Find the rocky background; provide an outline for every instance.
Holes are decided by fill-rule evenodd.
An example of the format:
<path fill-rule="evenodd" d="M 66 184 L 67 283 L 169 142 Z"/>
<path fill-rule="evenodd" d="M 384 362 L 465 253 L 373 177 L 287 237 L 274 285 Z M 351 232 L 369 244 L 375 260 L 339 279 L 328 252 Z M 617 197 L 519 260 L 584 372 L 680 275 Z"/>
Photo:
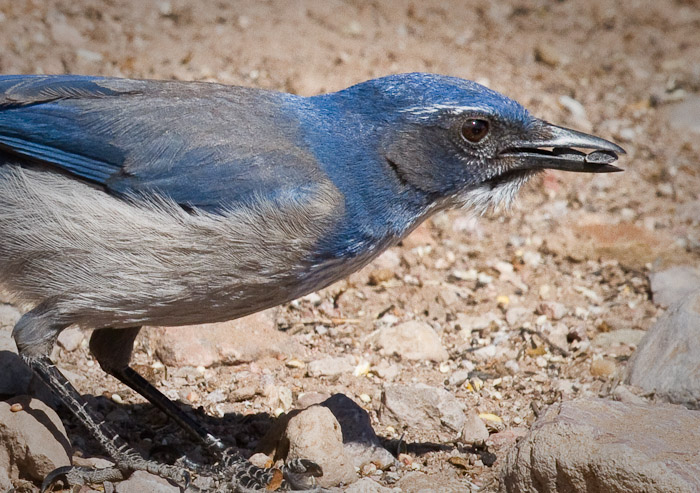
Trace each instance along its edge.
<path fill-rule="evenodd" d="M 211 328 L 152 328 L 142 332 L 134 358 L 135 368 L 230 444 L 261 465 L 298 456 L 313 458 L 325 468 L 321 485 L 353 492 L 416 491 L 643 491 L 688 492 L 700 490 L 700 73 L 700 7 L 695 0 L 484 1 L 258 1 L 0 0 L 0 73 L 79 73 L 132 77 L 214 81 L 283 90 L 305 95 L 336 90 L 366 79 L 395 72 L 430 71 L 473 79 L 515 98 L 540 117 L 615 140 L 629 152 L 621 161 L 624 173 L 595 176 L 548 173 L 526 190 L 516 208 L 476 218 L 466 210 L 439 214 L 361 272 L 347 280 L 275 310 Z M 0 305 L 0 414 L 0 491 L 35 492 L 47 471 L 69 463 L 104 467 L 102 452 L 72 418 L 54 413 L 53 402 L 18 359 L 9 331 L 24 307 Z M 87 349 L 88 332 L 70 328 L 62 334 L 53 359 L 79 390 L 145 456 L 172 462 L 186 452 L 194 460 L 207 460 L 202 450 L 140 397 L 101 372 Z M 121 492 L 174 492 L 178 489 L 144 473 L 108 488 Z"/>

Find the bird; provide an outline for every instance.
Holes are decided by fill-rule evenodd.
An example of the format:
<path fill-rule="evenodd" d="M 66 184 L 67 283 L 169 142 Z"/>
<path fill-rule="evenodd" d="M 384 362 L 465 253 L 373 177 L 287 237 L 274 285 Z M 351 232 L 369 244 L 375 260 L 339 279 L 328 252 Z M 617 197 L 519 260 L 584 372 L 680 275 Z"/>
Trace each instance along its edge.
<path fill-rule="evenodd" d="M 268 90 L 203 82 L 141 80 L 79 75 L 1 75 L 0 80 L 0 285 L 14 302 L 31 307 L 14 326 L 13 334 L 20 356 L 106 451 L 116 466 L 96 472 L 74 467 L 59 468 L 45 478 L 44 489 L 58 478 L 73 484 L 125 478 L 134 470 L 148 470 L 185 486 L 191 478 L 188 467 L 145 460 L 105 424 L 48 358 L 60 332 L 71 325 L 93 328 L 89 348 L 103 370 L 138 392 L 213 451 L 233 491 L 292 488 L 323 472 L 312 461 L 296 461 L 284 470 L 256 468 L 189 416 L 129 366 L 134 341 L 142 325 L 169 326 L 210 323 L 234 319 L 299 298 L 348 276 L 397 243 L 429 216 L 451 207 L 467 207 L 479 212 L 511 203 L 523 184 L 546 169 L 592 173 L 622 171 L 613 164 L 625 151 L 611 141 L 537 119 L 519 103 L 487 87 L 461 78 L 429 73 L 404 73 L 368 80 L 339 91 L 307 97 Z"/>

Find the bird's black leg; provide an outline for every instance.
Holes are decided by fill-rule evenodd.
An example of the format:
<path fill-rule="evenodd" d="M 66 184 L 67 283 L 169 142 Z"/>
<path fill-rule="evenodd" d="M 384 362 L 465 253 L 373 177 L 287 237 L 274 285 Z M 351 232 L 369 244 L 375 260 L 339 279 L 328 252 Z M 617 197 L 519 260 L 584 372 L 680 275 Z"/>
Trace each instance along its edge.
<path fill-rule="evenodd" d="M 256 467 L 235 451 L 225 448 L 222 442 L 191 417 L 144 378 L 129 366 L 134 341 L 141 327 L 123 329 L 115 329 L 105 328 L 93 331 L 90 342 L 90 349 L 104 371 L 112 375 L 141 395 L 171 418 L 184 429 L 203 442 L 219 461 L 216 467 L 205 467 L 190 463 L 187 465 L 198 473 L 209 476 L 214 476 L 220 482 L 230 482 L 247 489 L 283 487 L 282 473 L 275 469 L 263 469 Z M 309 461 L 297 461 L 287 466 L 284 475 L 294 487 L 295 483 L 304 484 L 306 477 L 321 475 L 320 467 Z"/>
<path fill-rule="evenodd" d="M 97 419 L 89 410 L 86 402 L 69 382 L 50 360 L 47 356 L 37 357 L 24 357 L 24 359 L 40 378 L 87 429 L 114 461 L 117 466 L 107 471 L 94 471 L 90 469 L 76 468 L 63 468 L 58 470 L 45 481 L 45 486 L 49 485 L 52 480 L 58 476 L 64 476 L 74 484 L 82 484 L 103 481 L 107 478 L 114 480 L 123 479 L 135 470 L 144 470 L 186 486 L 189 482 L 189 473 L 181 468 L 144 459 L 137 452 L 130 448 L 126 442 L 103 421 Z"/>
<path fill-rule="evenodd" d="M 88 430 L 115 462 L 116 467 L 99 473 L 100 477 L 107 475 L 110 479 L 122 479 L 135 470 L 144 470 L 181 484 L 188 484 L 190 475 L 181 468 L 146 460 L 132 449 L 104 422 L 90 411 L 85 400 L 81 397 L 72 385 L 50 360 L 48 355 L 55 342 L 57 334 L 69 324 L 57 322 L 60 318 L 55 312 L 55 305 L 51 300 L 41 304 L 23 316 L 16 324 L 13 333 L 20 355 L 35 373 Z M 93 470 L 80 468 L 62 468 L 49 475 L 43 487 L 48 487 L 53 479 L 64 477 L 76 484 L 92 482 L 96 477 Z"/>
<path fill-rule="evenodd" d="M 132 328 L 118 329 L 103 328 L 94 331 L 90 340 L 90 349 L 104 371 L 113 376 L 142 396 L 172 419 L 181 427 L 200 440 L 215 454 L 224 450 L 224 446 L 220 439 L 211 434 L 202 426 L 133 369 L 129 365 L 134 341 L 141 327 Z"/>

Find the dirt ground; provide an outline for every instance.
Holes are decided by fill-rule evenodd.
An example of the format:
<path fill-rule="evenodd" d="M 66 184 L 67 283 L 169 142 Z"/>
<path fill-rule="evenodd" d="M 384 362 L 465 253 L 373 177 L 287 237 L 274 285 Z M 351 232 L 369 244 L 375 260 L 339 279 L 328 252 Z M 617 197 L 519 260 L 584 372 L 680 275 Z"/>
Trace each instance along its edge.
<path fill-rule="evenodd" d="M 532 113 L 551 122 L 591 132 L 619 143 L 628 151 L 619 164 L 626 172 L 595 177 L 549 172 L 525 190 L 515 208 L 475 218 L 467 211 L 453 211 L 435 216 L 393 251 L 398 262 L 378 261 L 346 280 L 282 308 L 280 322 L 306 350 L 302 361 L 350 354 L 374 367 L 393 364 L 399 372 L 392 381 L 444 386 L 469 408 L 501 417 L 500 430 L 527 428 L 544 405 L 582 395 L 607 395 L 623 373 L 633 345 L 599 344 L 601 334 L 621 329 L 648 329 L 662 311 L 650 301 L 648 272 L 672 264 L 700 261 L 700 134 L 679 130 L 669 123 L 669 107 L 700 90 L 700 5 L 694 0 L 484 1 L 258 1 L 0 0 L 0 73 L 78 73 L 139 78 L 205 80 L 282 90 L 305 95 L 337 90 L 363 80 L 391 73 L 429 71 L 476 80 L 523 103 Z M 497 460 L 449 446 L 417 447 L 436 441 L 419 429 L 389 429 L 381 416 L 381 392 L 386 379 L 375 372 L 314 379 L 288 361 L 268 358 L 255 363 L 207 368 L 205 372 L 158 367 L 145 338 L 134 355 L 140 369 L 152 369 L 161 388 L 185 402 L 202 404 L 206 423 L 220 434 L 233 434 L 242 449 L 252 448 L 274 418 L 278 405 L 258 394 L 243 400 L 206 404 L 211 391 L 258 384 L 263 373 L 298 396 L 304 392 L 345 393 L 369 411 L 376 432 L 394 445 L 402 435 L 410 457 L 393 475 L 371 476 L 387 485 L 414 468 L 444 480 L 465 476 L 481 491 L 496 490 L 499 466 L 513 440 L 504 439 L 488 447 Z M 73 352 L 56 351 L 58 362 L 103 412 L 128 413 L 130 421 L 113 420 L 135 445 L 155 457 L 173 458 L 193 444 L 140 398 L 102 373 L 83 347 Z M 451 358 L 445 363 L 413 363 L 377 353 L 369 337 L 388 314 L 400 321 L 417 319 L 430 323 L 438 332 Z M 79 454 L 100 454 L 78 425 L 65 421 Z M 566 313 L 555 321 L 540 304 L 547 300 L 563 304 Z M 444 384 L 455 370 L 471 369 L 470 380 L 458 386 Z M 505 319 L 512 307 L 525 307 L 518 321 Z M 464 456 L 470 464 L 461 468 L 448 458 Z M 118 392 L 122 406 L 107 398 Z"/>

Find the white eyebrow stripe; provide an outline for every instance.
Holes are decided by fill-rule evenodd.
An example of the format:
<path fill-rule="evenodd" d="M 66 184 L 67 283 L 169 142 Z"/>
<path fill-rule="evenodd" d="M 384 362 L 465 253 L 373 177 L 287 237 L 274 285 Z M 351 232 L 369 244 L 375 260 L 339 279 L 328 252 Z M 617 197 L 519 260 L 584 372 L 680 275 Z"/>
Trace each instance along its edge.
<path fill-rule="evenodd" d="M 453 114 L 457 114 L 469 111 L 478 111 L 482 108 L 471 106 L 463 106 L 455 104 L 434 104 L 427 106 L 418 106 L 406 108 L 400 111 L 403 113 L 409 113 L 416 116 L 427 115 L 443 111 Z"/>

